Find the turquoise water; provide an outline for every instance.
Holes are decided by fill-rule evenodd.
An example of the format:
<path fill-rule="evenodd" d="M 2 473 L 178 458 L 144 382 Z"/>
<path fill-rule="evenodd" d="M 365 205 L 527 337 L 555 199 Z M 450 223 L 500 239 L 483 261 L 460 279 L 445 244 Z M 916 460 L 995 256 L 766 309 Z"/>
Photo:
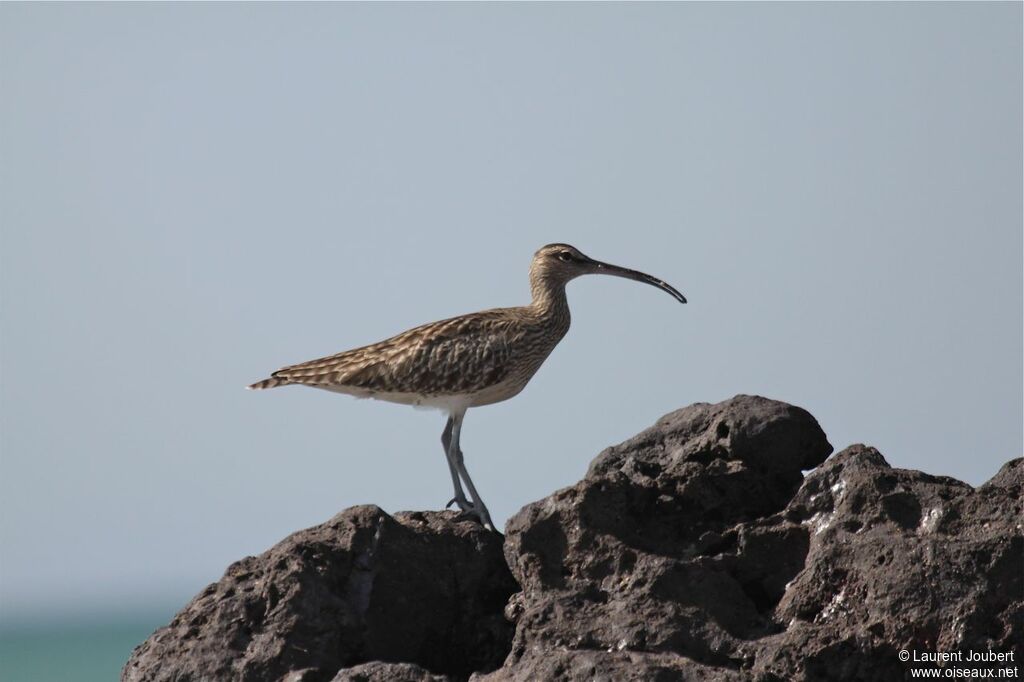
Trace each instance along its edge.
<path fill-rule="evenodd" d="M 169 619 L 165 616 L 146 621 L 50 627 L 38 626 L 22 630 L 0 629 L 0 682 L 114 682 L 119 679 L 120 670 L 128 658 L 133 648 L 142 642 L 155 630 Z"/>

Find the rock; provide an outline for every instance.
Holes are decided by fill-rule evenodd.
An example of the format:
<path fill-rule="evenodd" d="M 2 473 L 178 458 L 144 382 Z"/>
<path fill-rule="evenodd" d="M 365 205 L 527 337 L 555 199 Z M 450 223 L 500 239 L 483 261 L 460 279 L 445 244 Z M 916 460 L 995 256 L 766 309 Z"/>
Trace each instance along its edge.
<path fill-rule="evenodd" d="M 384 663 L 377 661 L 341 670 L 330 682 L 448 682 L 456 679 L 445 675 L 435 675 L 417 665 L 405 663 Z"/>
<path fill-rule="evenodd" d="M 771 672 L 799 673 L 810 679 L 827 671 L 831 679 L 899 678 L 906 672 L 897 659 L 898 650 L 925 652 L 1022 651 L 1024 634 L 1024 460 L 1012 460 L 990 482 L 976 489 L 954 479 L 892 468 L 876 450 L 859 444 L 844 450 L 811 474 L 782 516 L 784 525 L 798 524 L 809 531 L 809 548 L 804 567 L 775 608 L 774 620 L 787 629 L 761 642 L 756 668 Z"/>
<path fill-rule="evenodd" d="M 1024 461 L 1014 459 L 978 489 L 949 478 L 895 469 L 873 448 L 857 444 L 826 460 L 832 449 L 814 418 L 802 409 L 760 397 L 739 396 L 716 405 L 698 404 L 667 415 L 645 432 L 598 455 L 582 481 L 526 506 L 508 522 L 502 557 L 501 537 L 446 512 L 388 515 L 375 507 L 352 508 L 321 526 L 295 534 L 259 557 L 241 560 L 136 651 L 122 673 L 123 681 L 224 679 L 296 682 L 395 682 L 674 681 L 891 680 L 909 678 L 898 652 L 1014 651 L 1018 667 L 1024 652 Z"/>
<path fill-rule="evenodd" d="M 466 678 L 473 671 L 498 668 L 508 651 L 513 628 L 502 616 L 503 606 L 517 588 L 502 558 L 501 536 L 468 521 L 454 522 L 454 512 L 399 513 L 392 517 L 373 505 L 349 509 L 324 524 L 294 534 L 260 556 L 246 558 L 230 566 L 222 579 L 204 590 L 168 624 L 135 650 L 122 672 L 122 681 L 279 680 L 287 675 L 290 682 L 328 682 L 343 668 L 377 660 L 422 665 L 423 675 L 411 667 L 355 669 L 341 673 L 337 680 L 436 680 L 424 671 Z"/>
<path fill-rule="evenodd" d="M 547 660 L 557 651 L 633 652 L 659 670 L 692 670 L 695 663 L 722 670 L 706 672 L 705 679 L 734 679 L 732 672 L 752 661 L 744 643 L 779 630 L 770 614 L 788 582 L 801 570 L 808 545 L 807 532 L 799 526 L 767 525 L 761 519 L 782 511 L 800 485 L 803 470 L 821 463 L 832 449 L 812 415 L 798 408 L 762 398 L 741 396 L 716 405 L 698 404 L 668 415 L 647 431 L 598 455 L 583 481 L 522 509 L 507 525 L 506 557 L 523 590 L 509 610 L 517 622 L 516 638 L 506 668 L 486 679 L 527 679 L 521 670 L 542 670 L 535 658 Z M 650 654 L 675 655 L 674 669 Z M 568 675 L 567 679 L 591 679 L 586 671 Z M 625 668 L 646 675 L 632 658 Z"/>
<path fill-rule="evenodd" d="M 625 679 L 706 680 L 901 680 L 908 672 L 897 656 L 900 648 L 924 652 L 974 650 L 1010 651 L 1023 640 L 1022 461 L 1012 462 L 978 490 L 952 479 L 892 469 L 877 451 L 860 445 L 849 448 L 803 478 L 800 471 L 821 464 L 831 449 L 813 417 L 798 408 L 761 398 L 741 396 L 716 405 L 696 405 L 663 417 L 654 427 L 598 456 L 583 481 L 526 507 L 507 523 L 506 556 L 523 592 L 514 596 L 505 613 L 518 624 L 512 650 L 504 667 L 479 679 L 488 681 Z"/>
<path fill-rule="evenodd" d="M 453 682 L 456 678 L 445 675 L 436 675 L 415 664 L 405 663 L 387 663 L 379 661 L 375 661 L 339 670 L 329 682 Z M 308 668 L 291 672 L 281 679 L 280 682 L 319 682 L 327 679 L 323 670 L 316 668 Z"/>
<path fill-rule="evenodd" d="M 471 677 L 472 682 L 536 682 L 543 681 L 576 682 L 742 682 L 749 679 L 732 670 L 702 665 L 687 658 L 671 654 L 643 653 L 628 650 L 616 651 L 604 651 L 577 649 L 565 650 L 547 650 L 541 655 L 534 655 L 523 659 L 490 675 Z"/>

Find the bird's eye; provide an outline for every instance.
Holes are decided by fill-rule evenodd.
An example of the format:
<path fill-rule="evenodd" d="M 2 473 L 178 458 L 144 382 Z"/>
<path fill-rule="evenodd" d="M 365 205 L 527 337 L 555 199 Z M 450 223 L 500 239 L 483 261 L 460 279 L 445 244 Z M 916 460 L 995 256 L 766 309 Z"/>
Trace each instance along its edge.
<path fill-rule="evenodd" d="M 567 262 L 573 260 L 572 254 L 566 251 L 562 251 L 564 252 L 559 253 L 558 257 L 560 261 Z"/>

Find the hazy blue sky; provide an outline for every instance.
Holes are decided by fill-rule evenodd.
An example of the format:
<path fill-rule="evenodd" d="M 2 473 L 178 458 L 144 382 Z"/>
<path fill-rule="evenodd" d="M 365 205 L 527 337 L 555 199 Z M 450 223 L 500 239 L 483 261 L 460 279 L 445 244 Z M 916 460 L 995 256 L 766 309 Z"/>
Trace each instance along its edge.
<path fill-rule="evenodd" d="M 527 271 L 533 250 L 550 241 L 568 241 L 592 256 L 661 276 L 689 296 L 687 307 L 651 287 L 613 278 L 585 278 L 569 286 L 574 327 L 527 389 L 513 401 L 469 412 L 462 438 L 468 466 L 499 524 L 523 505 L 580 478 L 592 457 L 679 406 L 753 392 L 804 406 L 816 416 L 837 448 L 862 441 L 879 447 L 891 463 L 981 483 L 1022 450 L 1021 4 L 0 4 L 0 292 L 2 449 L 0 456 L 0 605 L 7 620 L 180 604 L 236 560 L 354 504 L 374 502 L 389 510 L 440 508 L 451 495 L 438 414 L 295 387 L 256 394 L 242 388 L 277 367 L 372 342 L 425 321 L 528 300 Z"/>

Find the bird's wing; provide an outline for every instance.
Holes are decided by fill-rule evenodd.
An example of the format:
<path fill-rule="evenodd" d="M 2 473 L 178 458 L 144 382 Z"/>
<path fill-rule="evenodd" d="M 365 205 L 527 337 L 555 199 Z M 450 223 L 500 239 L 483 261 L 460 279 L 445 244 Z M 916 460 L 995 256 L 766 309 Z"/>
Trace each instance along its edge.
<path fill-rule="evenodd" d="M 273 377 L 291 382 L 317 386 L 348 386 L 371 391 L 447 395 L 471 392 L 499 383 L 508 375 L 518 332 L 515 320 L 491 310 L 431 323 L 412 329 L 380 342 L 327 357 L 287 367 L 273 373 Z"/>

